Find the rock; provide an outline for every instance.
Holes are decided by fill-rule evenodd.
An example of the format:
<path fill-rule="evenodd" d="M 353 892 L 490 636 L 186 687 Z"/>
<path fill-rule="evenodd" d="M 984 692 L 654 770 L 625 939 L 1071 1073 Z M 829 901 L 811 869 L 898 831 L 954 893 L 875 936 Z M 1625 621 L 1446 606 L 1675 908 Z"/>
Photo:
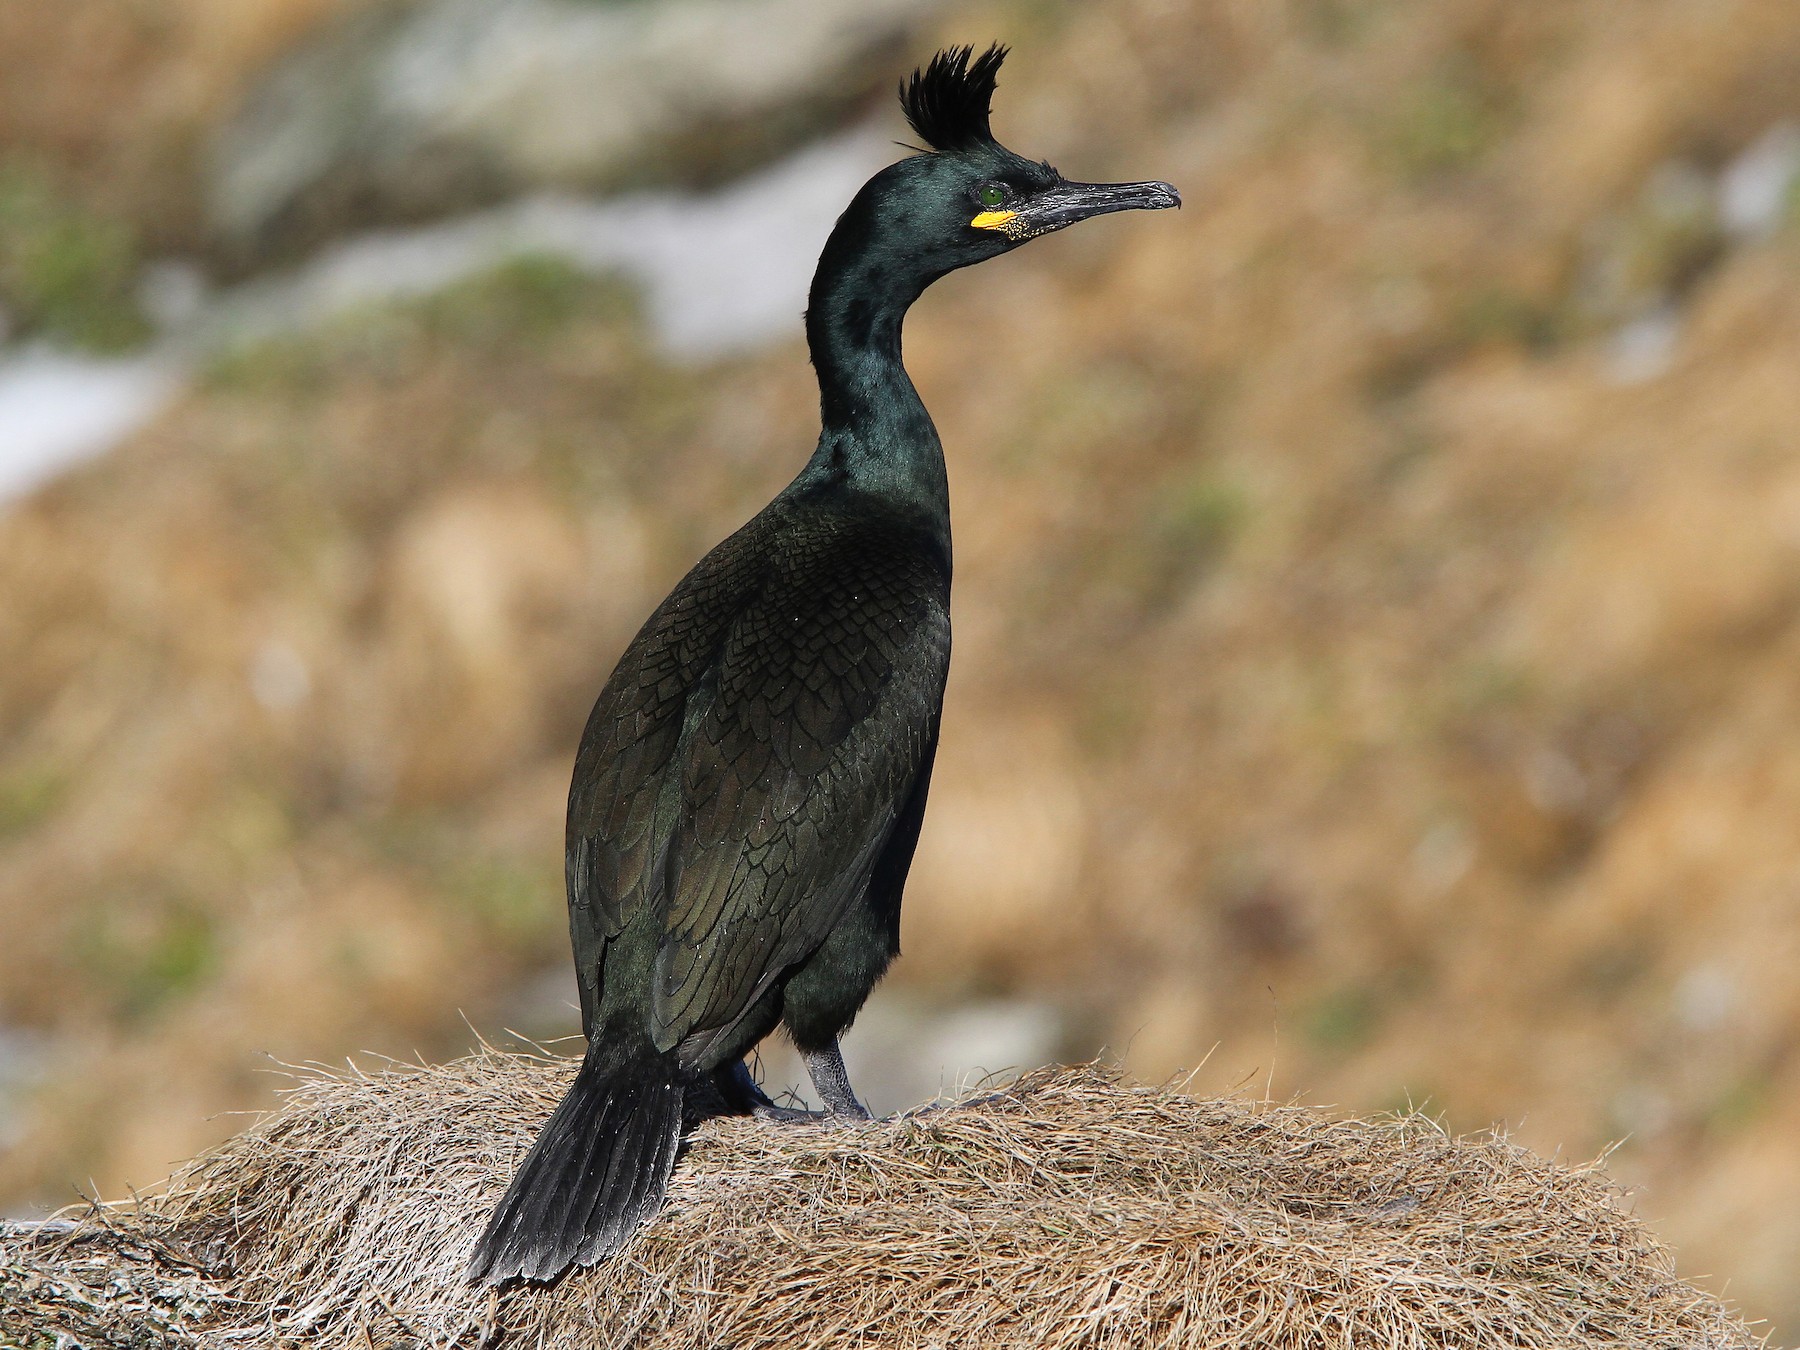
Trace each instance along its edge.
<path fill-rule="evenodd" d="M 227 252 L 244 262 L 306 244 L 351 226 L 429 217 L 534 187 L 605 189 L 642 182 L 702 181 L 795 144 L 829 115 L 894 78 L 908 32 L 943 5 L 941 0 L 427 0 L 363 10 L 329 29 L 279 63 L 221 132 L 213 148 L 208 185 L 209 226 Z"/>

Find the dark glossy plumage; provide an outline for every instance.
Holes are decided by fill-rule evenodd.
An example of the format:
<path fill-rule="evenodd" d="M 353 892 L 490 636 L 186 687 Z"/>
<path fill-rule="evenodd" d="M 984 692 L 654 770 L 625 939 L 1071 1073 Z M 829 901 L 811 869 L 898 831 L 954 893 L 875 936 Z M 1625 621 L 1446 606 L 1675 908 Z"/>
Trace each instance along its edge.
<path fill-rule="evenodd" d="M 742 1057 L 779 1024 L 793 1037 L 831 1114 L 860 1116 L 836 1043 L 898 950 L 900 899 L 923 818 L 949 661 L 951 556 L 947 478 L 937 433 L 901 363 L 901 325 L 908 308 L 934 279 L 1094 213 L 1178 204 L 1167 184 L 1082 185 L 1006 151 L 988 135 L 988 107 L 1003 48 L 973 59 L 967 47 L 941 54 L 902 91 L 909 118 L 939 152 L 900 161 L 869 180 L 840 217 L 823 251 L 805 319 L 809 348 L 820 381 L 822 434 L 810 461 L 769 506 L 700 561 L 644 624 L 601 691 L 579 747 L 569 801 L 565 859 L 570 921 L 588 1051 L 576 1078 L 502 1197 L 470 1261 L 472 1280 L 548 1279 L 614 1250 L 660 1208 L 684 1123 L 721 1109 L 782 1117 L 750 1078 Z"/>
<path fill-rule="evenodd" d="M 949 654 L 949 563 L 937 538 L 878 499 L 842 489 L 780 498 L 708 555 L 663 603 L 631 644 L 595 705 L 578 756 L 567 825 L 571 927 L 587 1031 L 593 1036 L 619 1015 L 643 1015 L 651 1042 L 691 1067 L 710 1070 L 750 1049 L 738 1029 L 762 997 L 817 949 L 867 884 L 932 753 Z M 659 920 L 628 954 L 611 952 L 639 913 Z M 653 977 L 647 990 L 613 979 L 615 966 L 639 975 L 647 963 Z"/>

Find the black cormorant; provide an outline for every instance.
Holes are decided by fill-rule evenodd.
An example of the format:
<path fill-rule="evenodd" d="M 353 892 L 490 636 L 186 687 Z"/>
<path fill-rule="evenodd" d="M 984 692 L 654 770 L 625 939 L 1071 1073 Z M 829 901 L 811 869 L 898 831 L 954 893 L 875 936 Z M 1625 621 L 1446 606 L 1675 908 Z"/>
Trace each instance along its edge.
<path fill-rule="evenodd" d="M 565 874 L 587 1052 L 577 1077 L 522 1164 L 474 1250 L 471 1280 L 546 1279 L 608 1255 L 660 1208 L 684 1124 L 709 1108 L 783 1116 L 758 1089 L 742 1058 L 778 1025 L 787 1028 L 831 1114 L 866 1116 L 845 1075 L 837 1041 L 898 949 L 899 902 L 924 812 L 950 652 L 951 539 L 945 464 L 938 435 L 901 362 L 901 321 L 932 281 L 1096 214 L 1180 205 L 1167 183 L 1080 184 L 1002 147 L 989 134 L 989 107 L 1004 47 L 976 56 L 966 47 L 941 52 L 901 88 L 905 116 L 930 149 L 882 170 L 858 192 L 827 239 L 811 290 L 805 331 L 821 389 L 822 433 L 810 461 L 771 503 L 701 560 L 646 621 L 600 693 L 579 745 L 568 806 Z"/>

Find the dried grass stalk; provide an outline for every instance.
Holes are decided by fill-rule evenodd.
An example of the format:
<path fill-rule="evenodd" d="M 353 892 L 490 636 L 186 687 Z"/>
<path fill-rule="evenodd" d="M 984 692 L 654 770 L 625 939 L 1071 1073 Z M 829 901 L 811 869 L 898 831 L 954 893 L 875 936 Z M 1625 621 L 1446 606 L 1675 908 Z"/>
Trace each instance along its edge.
<path fill-rule="evenodd" d="M 1345 1122 L 1309 1108 L 1192 1097 L 1128 1084 L 1098 1066 L 1033 1073 L 1003 1092 L 891 1121 L 845 1127 L 714 1121 L 697 1130 L 677 1171 L 666 1212 L 615 1259 L 550 1287 L 478 1293 L 462 1284 L 461 1271 L 485 1215 L 574 1070 L 568 1060 L 488 1052 L 449 1065 L 304 1080 L 278 1114 L 184 1171 L 166 1196 L 119 1220 L 217 1261 L 221 1298 L 195 1303 L 199 1345 L 301 1343 L 323 1350 L 418 1345 L 651 1348 L 797 1346 L 1259 1347 L 1752 1347 L 1757 1340 L 1713 1298 L 1674 1278 L 1669 1256 L 1627 1211 L 1600 1168 L 1557 1166 L 1495 1137 L 1454 1139 L 1424 1116 Z"/>

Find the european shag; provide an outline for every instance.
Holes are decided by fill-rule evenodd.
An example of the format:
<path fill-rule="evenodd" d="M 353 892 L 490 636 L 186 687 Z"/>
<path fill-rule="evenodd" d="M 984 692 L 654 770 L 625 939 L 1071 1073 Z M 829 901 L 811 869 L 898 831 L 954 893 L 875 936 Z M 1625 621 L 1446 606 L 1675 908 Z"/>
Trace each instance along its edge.
<path fill-rule="evenodd" d="M 646 621 L 600 693 L 578 747 L 566 823 L 566 886 L 587 1051 L 579 1071 L 492 1215 L 468 1267 L 473 1281 L 545 1280 L 607 1256 L 660 1209 L 684 1125 L 711 1110 L 788 1117 L 758 1090 L 743 1057 L 779 1025 L 790 1034 L 830 1115 L 866 1117 L 846 1077 L 837 1041 L 897 951 L 900 898 L 923 819 L 950 653 L 951 539 L 945 464 L 938 435 L 901 362 L 901 324 L 909 307 L 935 279 L 1097 214 L 1180 205 L 1167 183 L 1078 184 L 999 145 L 989 132 L 989 108 L 1004 47 L 976 56 L 965 46 L 941 52 L 900 88 L 906 118 L 930 148 L 880 171 L 856 195 L 827 239 L 811 290 L 805 329 L 821 392 L 822 429 L 816 450 L 796 478 L 757 515 L 703 558 Z"/>

